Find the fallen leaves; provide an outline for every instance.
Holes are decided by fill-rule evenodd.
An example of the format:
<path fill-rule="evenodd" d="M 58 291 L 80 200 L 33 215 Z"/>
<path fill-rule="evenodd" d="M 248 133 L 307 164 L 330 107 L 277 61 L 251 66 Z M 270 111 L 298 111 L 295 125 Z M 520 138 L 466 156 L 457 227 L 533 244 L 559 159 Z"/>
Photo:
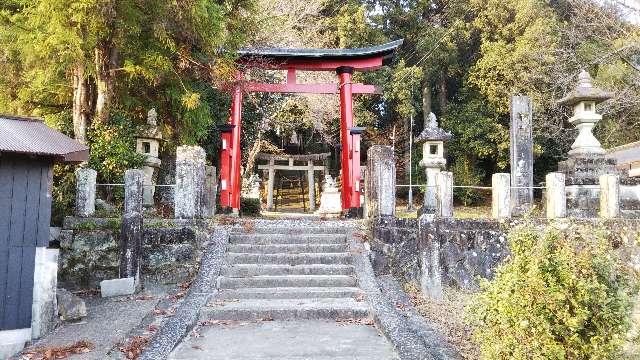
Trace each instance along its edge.
<path fill-rule="evenodd" d="M 127 341 L 127 343 L 123 346 L 119 347 L 120 352 L 124 354 L 126 358 L 131 360 L 136 359 L 140 356 L 146 347 L 149 343 L 149 337 L 145 336 L 136 336 Z"/>
<path fill-rule="evenodd" d="M 375 324 L 373 319 L 371 318 L 337 318 L 336 322 L 341 325 L 365 325 L 372 326 Z"/>
<path fill-rule="evenodd" d="M 363 243 L 368 241 L 369 235 L 363 232 L 354 232 L 353 235 L 354 238 L 358 239 L 358 241 L 363 242 Z"/>
<path fill-rule="evenodd" d="M 237 222 L 237 218 L 236 218 L 229 216 L 221 216 L 216 219 L 217 224 L 222 225 L 235 225 Z"/>
<path fill-rule="evenodd" d="M 87 353 L 94 349 L 94 344 L 86 340 L 81 340 L 69 345 L 54 347 L 45 347 L 37 348 L 32 350 L 26 351 L 21 354 L 22 358 L 33 360 L 44 360 L 65 359 L 72 355 Z"/>
<path fill-rule="evenodd" d="M 130 296 L 113 300 L 114 302 L 118 302 L 137 301 L 145 301 L 154 300 L 155 298 L 154 296 L 148 295 L 140 295 L 138 296 Z"/>
<path fill-rule="evenodd" d="M 209 319 L 207 320 L 203 320 L 198 322 L 198 325 L 203 326 L 223 325 L 232 325 L 236 323 L 237 323 L 237 321 L 231 320 L 213 320 Z"/>
<path fill-rule="evenodd" d="M 245 233 L 255 233 L 256 229 L 255 224 L 253 221 L 243 221 L 241 224 L 242 227 Z"/>

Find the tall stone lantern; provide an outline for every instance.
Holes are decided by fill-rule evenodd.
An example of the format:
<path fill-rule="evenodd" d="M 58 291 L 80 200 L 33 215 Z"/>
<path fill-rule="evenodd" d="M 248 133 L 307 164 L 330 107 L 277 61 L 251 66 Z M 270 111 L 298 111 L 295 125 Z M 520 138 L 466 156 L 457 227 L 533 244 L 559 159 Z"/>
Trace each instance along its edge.
<path fill-rule="evenodd" d="M 592 133 L 593 128 L 603 117 L 596 112 L 596 105 L 612 97 L 611 93 L 604 91 L 594 86 L 590 75 L 587 71 L 582 70 L 579 75 L 578 83 L 575 89 L 570 92 L 563 98 L 558 103 L 562 105 L 573 106 L 574 114 L 568 121 L 578 129 L 579 133 L 569 152 L 569 156 L 594 155 L 601 155 L 606 153 L 599 142 Z"/>
<path fill-rule="evenodd" d="M 148 113 L 147 118 L 147 123 L 143 130 L 136 136 L 136 152 L 146 156 L 145 164 L 142 169 L 144 173 L 143 201 L 143 205 L 150 207 L 154 205 L 154 201 L 155 185 L 154 173 L 160 168 L 161 162 L 159 158 L 159 149 L 162 138 L 162 134 L 157 125 L 157 114 L 156 110 L 152 108 Z"/>
<path fill-rule="evenodd" d="M 446 167 L 446 159 L 444 153 L 444 143 L 452 137 L 451 133 L 439 128 L 435 114 L 430 113 L 428 122 L 421 133 L 417 136 L 415 140 L 418 144 L 422 143 L 423 151 L 423 158 L 418 164 L 425 168 L 427 183 L 427 189 L 424 196 L 424 206 L 421 213 L 435 213 L 437 203 L 436 196 L 436 178 L 438 173 Z"/>

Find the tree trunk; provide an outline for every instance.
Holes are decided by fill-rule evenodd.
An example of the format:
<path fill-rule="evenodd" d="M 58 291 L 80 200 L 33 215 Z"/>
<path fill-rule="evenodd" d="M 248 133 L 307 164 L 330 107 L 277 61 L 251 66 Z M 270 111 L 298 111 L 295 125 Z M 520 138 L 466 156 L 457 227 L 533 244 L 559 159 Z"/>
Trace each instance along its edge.
<path fill-rule="evenodd" d="M 95 49 L 96 83 L 96 97 L 95 120 L 102 123 L 108 122 L 113 95 L 114 79 L 113 68 L 112 64 L 114 63 L 114 53 L 112 44 L 108 41 L 103 40 L 99 42 Z"/>
<path fill-rule="evenodd" d="M 439 107 L 440 112 L 444 112 L 447 104 L 447 88 L 446 77 L 444 73 L 445 72 L 441 72 L 438 80 L 437 87 L 437 95 Z"/>
<path fill-rule="evenodd" d="M 90 87 L 86 77 L 84 64 L 78 64 L 73 67 L 73 102 L 72 111 L 74 135 L 75 139 L 84 144 L 88 143 L 86 137 L 89 115 L 91 111 L 90 92 Z"/>
<path fill-rule="evenodd" d="M 423 89 L 422 94 L 422 104 L 423 120 L 424 122 L 423 127 L 427 126 L 429 122 L 429 115 L 432 111 L 431 100 L 431 91 L 429 82 L 426 82 Z"/>

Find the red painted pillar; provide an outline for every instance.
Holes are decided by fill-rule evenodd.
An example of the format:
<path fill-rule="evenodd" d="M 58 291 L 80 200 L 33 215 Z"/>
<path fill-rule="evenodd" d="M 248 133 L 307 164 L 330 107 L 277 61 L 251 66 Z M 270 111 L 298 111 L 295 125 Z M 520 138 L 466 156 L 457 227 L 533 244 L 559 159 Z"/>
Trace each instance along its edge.
<path fill-rule="evenodd" d="M 220 169 L 220 204 L 222 208 L 227 208 L 231 207 L 230 188 L 230 177 L 231 173 L 230 168 L 232 130 L 234 126 L 230 124 L 224 124 L 219 126 L 219 128 L 221 135 Z"/>
<path fill-rule="evenodd" d="M 240 207 L 241 177 L 241 115 L 243 94 L 240 85 L 236 84 L 233 91 L 231 110 L 230 123 L 233 127 L 231 135 L 230 183 L 230 205 L 234 212 L 239 211 Z M 241 80 L 242 76 L 240 72 L 237 75 L 237 81 Z"/>
<path fill-rule="evenodd" d="M 336 69 L 339 79 L 340 104 L 341 118 L 341 142 L 342 146 L 341 151 L 341 172 L 342 194 L 342 211 L 348 211 L 351 207 L 353 186 L 353 182 L 351 177 L 352 173 L 352 164 L 351 153 L 352 147 L 349 130 L 353 125 L 353 110 L 352 87 L 352 78 L 353 68 L 349 67 L 340 67 Z"/>
<path fill-rule="evenodd" d="M 361 135 L 365 129 L 364 127 L 351 127 L 349 130 L 350 134 L 351 148 L 351 154 L 350 158 L 352 166 L 351 168 L 352 192 L 350 207 L 358 209 L 360 208 L 361 182 L 361 176 L 360 161 L 361 157 L 360 148 Z"/>

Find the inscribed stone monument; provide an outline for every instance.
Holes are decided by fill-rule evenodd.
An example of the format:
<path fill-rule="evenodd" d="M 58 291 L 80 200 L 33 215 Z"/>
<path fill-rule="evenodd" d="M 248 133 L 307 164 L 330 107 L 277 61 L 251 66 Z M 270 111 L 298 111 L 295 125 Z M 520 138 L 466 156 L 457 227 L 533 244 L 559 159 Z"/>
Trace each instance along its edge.
<path fill-rule="evenodd" d="M 511 182 L 512 190 L 511 192 L 512 216 L 521 216 L 530 210 L 533 198 L 533 153 L 532 120 L 533 118 L 531 98 L 527 96 L 512 96 L 510 110 L 511 115 L 510 134 L 510 152 L 511 174 Z"/>

